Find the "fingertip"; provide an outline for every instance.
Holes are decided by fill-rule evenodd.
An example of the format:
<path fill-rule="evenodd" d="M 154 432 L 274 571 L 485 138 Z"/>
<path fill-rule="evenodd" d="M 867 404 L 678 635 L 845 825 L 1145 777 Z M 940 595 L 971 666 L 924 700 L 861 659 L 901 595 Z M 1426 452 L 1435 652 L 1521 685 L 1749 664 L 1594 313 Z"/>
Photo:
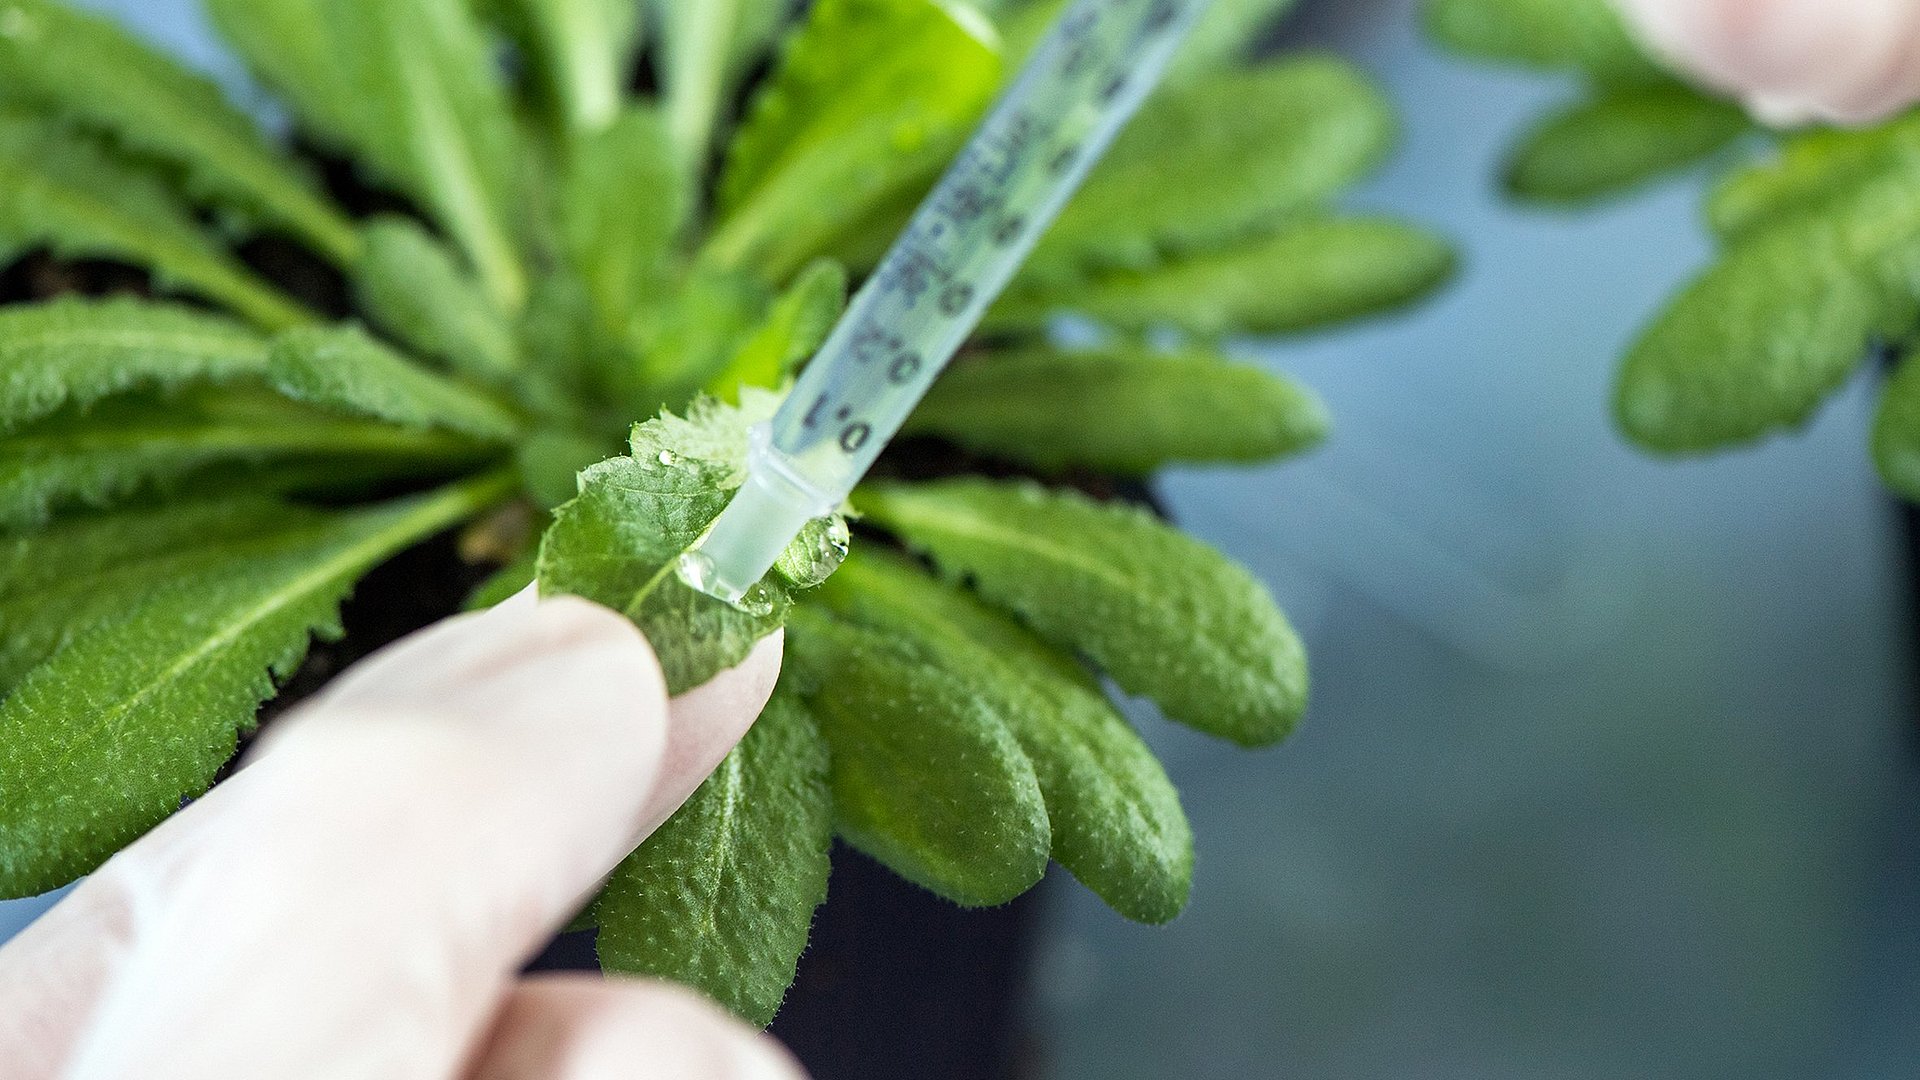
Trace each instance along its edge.
<path fill-rule="evenodd" d="M 691 796 L 749 730 L 766 706 L 779 680 L 784 646 L 784 630 L 779 630 L 758 642 L 743 661 L 703 684 L 678 696 L 669 703 L 667 742 L 654 788 L 639 822 L 638 837 L 649 835 Z"/>

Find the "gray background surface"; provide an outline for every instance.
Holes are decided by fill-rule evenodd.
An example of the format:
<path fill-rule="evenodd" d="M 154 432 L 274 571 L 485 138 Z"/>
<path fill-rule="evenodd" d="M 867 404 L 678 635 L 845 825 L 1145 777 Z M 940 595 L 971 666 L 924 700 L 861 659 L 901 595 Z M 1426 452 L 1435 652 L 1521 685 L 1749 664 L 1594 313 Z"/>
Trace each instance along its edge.
<path fill-rule="evenodd" d="M 1354 201 L 1430 221 L 1462 241 L 1468 266 L 1453 290 L 1415 313 L 1326 336 L 1249 350 L 1321 389 L 1339 423 L 1334 441 L 1311 460 L 1268 469 L 1180 472 L 1163 485 L 1177 517 L 1267 578 L 1302 628 L 1315 658 L 1316 700 L 1310 724 L 1282 750 L 1246 755 L 1139 716 L 1184 791 L 1200 843 L 1193 908 L 1169 929 L 1128 926 L 1070 883 L 1057 881 L 1035 977 L 1047 1074 L 1060 1080 L 1129 1080 L 1136 1077 L 1523 1078 L 1913 1076 L 1920 1034 L 1920 898 L 1908 580 L 1894 517 L 1862 450 L 1872 394 L 1863 376 L 1802 435 L 1706 463 L 1663 464 L 1634 455 L 1610 431 L 1605 410 L 1613 358 L 1647 312 L 1707 256 L 1690 184 L 1594 213 L 1556 217 L 1502 206 L 1489 182 L 1499 147 L 1560 88 L 1447 62 L 1415 39 L 1410 0 L 1309 0 L 1289 36 L 1338 49 L 1374 71 L 1401 101 L 1408 135 L 1402 154 Z M 234 69 L 203 37 L 191 0 L 94 0 L 223 73 Z M 0 904 L 0 939 L 39 907 Z"/>

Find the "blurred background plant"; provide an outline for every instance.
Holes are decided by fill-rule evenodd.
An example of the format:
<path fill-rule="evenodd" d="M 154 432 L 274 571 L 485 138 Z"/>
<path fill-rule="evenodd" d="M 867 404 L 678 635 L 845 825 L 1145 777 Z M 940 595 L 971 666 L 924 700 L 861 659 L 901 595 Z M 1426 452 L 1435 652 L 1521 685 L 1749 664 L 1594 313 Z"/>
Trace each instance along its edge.
<path fill-rule="evenodd" d="M 1625 354 L 1615 392 L 1614 411 L 1621 430 L 1639 446 L 1665 455 L 1721 451 L 1800 427 L 1867 362 L 1884 351 L 1900 361 L 1883 388 L 1871 435 L 1873 460 L 1888 486 L 1907 499 L 1920 499 L 1920 365 L 1909 360 L 1920 303 L 1915 261 L 1920 242 L 1920 120 L 1912 113 L 1862 127 L 1805 126 L 1779 131 L 1754 123 L 1739 105 L 1685 85 L 1636 44 L 1609 0 L 1431 0 L 1424 13 L 1434 40 L 1469 58 L 1577 75 L 1581 87 L 1575 101 L 1535 124 L 1509 153 L 1503 179 L 1510 194 L 1530 204 L 1581 207 L 1614 198 L 1703 163 L 1715 173 L 1703 210 L 1720 248 L 1716 262 L 1668 302 Z"/>

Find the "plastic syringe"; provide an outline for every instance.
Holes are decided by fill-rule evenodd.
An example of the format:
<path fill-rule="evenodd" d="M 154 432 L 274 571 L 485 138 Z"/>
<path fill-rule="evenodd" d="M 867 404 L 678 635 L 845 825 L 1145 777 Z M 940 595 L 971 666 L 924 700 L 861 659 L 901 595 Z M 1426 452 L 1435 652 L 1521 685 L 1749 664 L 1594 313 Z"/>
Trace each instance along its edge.
<path fill-rule="evenodd" d="M 740 602 L 809 522 L 833 513 L 843 504 L 1014 275 L 1100 157 L 1159 81 L 1191 26 L 1211 0 L 1077 0 L 1061 17 L 858 294 L 772 419 L 752 432 L 747 479 L 702 540 L 681 559 L 680 576 L 695 588 L 729 602 Z"/>

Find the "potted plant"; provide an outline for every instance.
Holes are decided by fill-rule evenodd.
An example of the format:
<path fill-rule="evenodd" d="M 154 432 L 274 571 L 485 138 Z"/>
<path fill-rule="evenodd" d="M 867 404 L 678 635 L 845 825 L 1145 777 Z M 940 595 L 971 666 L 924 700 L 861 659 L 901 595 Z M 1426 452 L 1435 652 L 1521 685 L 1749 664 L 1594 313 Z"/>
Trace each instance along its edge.
<path fill-rule="evenodd" d="M 1171 719 L 1252 747 L 1282 740 L 1306 706 L 1306 658 L 1282 614 L 1249 573 L 1147 512 L 1104 495 L 1168 462 L 1250 462 L 1304 450 L 1324 434 L 1324 412 L 1305 388 L 1226 356 L 1227 335 L 1303 330 L 1409 302 L 1446 278 L 1450 249 L 1417 226 L 1331 208 L 1392 142 L 1390 108 L 1358 72 L 1328 56 L 1252 62 L 1249 45 L 1285 3 L 1222 0 L 1186 48 L 1173 76 L 1090 181 L 847 515 L 812 526 L 744 609 L 690 591 L 669 569 L 740 484 L 746 426 L 769 413 L 880 252 L 1061 4 L 970 5 L 953 0 L 819 0 L 802 16 L 771 0 L 636 5 L 627 0 L 209 0 L 220 32 L 286 105 L 311 155 L 278 148 L 209 85 L 103 20 L 50 0 L 0 0 L 0 239 L 11 264 L 0 336 L 0 896 L 32 895 L 82 875 L 214 781 L 265 700 L 456 606 L 455 590 L 492 567 L 475 605 L 537 581 L 620 608 L 650 634 L 675 690 L 698 684 L 779 625 L 788 627 L 788 674 L 767 713 L 710 782 L 620 868 L 586 916 L 606 967 L 685 980 L 762 1024 L 780 1007 L 826 889 L 835 835 L 929 892 L 967 907 L 1006 904 L 1058 862 L 1128 918 L 1163 923 L 1186 904 L 1193 853 L 1176 792 L 1096 677 L 1156 701 Z M 310 638 L 339 639 L 343 598 L 396 558 L 410 568 L 354 600 L 348 635 L 307 663 Z M 1067 349 L 1047 332 L 1061 312 L 1101 327 L 1097 345 Z"/>

